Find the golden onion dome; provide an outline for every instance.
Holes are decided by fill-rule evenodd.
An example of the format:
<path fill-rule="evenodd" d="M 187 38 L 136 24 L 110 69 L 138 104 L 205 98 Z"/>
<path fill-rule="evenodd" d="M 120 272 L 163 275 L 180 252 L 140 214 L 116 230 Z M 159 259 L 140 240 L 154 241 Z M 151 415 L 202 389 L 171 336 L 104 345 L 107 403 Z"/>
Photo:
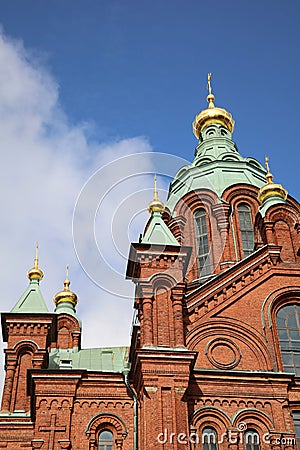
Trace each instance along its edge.
<path fill-rule="evenodd" d="M 70 280 L 68 278 L 68 265 L 66 268 L 66 278 L 64 282 L 64 289 L 56 294 L 54 298 L 54 302 L 56 306 L 61 303 L 66 302 L 71 303 L 74 307 L 77 305 L 78 301 L 77 295 L 69 289 L 70 284 Z"/>
<path fill-rule="evenodd" d="M 157 186 L 156 175 L 155 173 L 154 180 L 154 196 L 153 200 L 149 203 L 148 207 L 148 211 L 151 215 L 154 211 L 160 212 L 162 214 L 164 212 L 165 208 L 164 203 L 159 200 L 158 195 Z"/>
<path fill-rule="evenodd" d="M 34 266 L 28 271 L 27 275 L 30 281 L 34 279 L 39 281 L 42 280 L 42 279 L 44 275 L 43 271 L 38 267 L 38 242 L 36 245 L 36 252 L 34 262 Z"/>
<path fill-rule="evenodd" d="M 285 200 L 286 200 L 288 193 L 286 189 L 280 184 L 277 184 L 273 182 L 273 176 L 271 172 L 270 171 L 269 163 L 269 159 L 270 158 L 266 157 L 266 164 L 267 172 L 266 176 L 267 184 L 263 186 L 260 190 L 258 195 L 258 199 L 261 205 L 267 198 L 274 196 L 280 197 Z"/>
<path fill-rule="evenodd" d="M 212 92 L 211 82 L 210 81 L 213 74 L 209 73 L 207 87 L 209 94 L 207 97 L 208 104 L 208 108 L 202 111 L 196 116 L 193 125 L 192 123 L 194 135 L 199 139 L 201 131 L 207 126 L 211 124 L 219 124 L 224 126 L 231 132 L 233 132 L 234 126 L 234 120 L 232 116 L 228 111 L 223 108 L 215 107 L 214 102 L 215 98 Z"/>

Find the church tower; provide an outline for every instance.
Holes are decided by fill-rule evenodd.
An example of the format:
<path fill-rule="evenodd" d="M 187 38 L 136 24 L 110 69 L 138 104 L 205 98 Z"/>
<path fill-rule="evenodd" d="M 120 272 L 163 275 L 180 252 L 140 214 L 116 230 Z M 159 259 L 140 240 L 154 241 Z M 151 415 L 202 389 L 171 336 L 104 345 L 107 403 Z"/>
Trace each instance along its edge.
<path fill-rule="evenodd" d="M 179 170 L 170 185 L 168 197 L 165 204 L 158 197 L 156 175 L 154 182 L 154 197 L 148 208 L 150 216 L 140 240 L 130 245 L 126 276 L 135 284 L 134 308 L 136 313 L 129 347 L 81 348 L 81 322 L 76 313 L 77 297 L 70 289 L 68 267 L 63 289 L 54 296 L 55 312 L 49 313 L 38 285 L 43 277 L 36 254 L 33 268 L 28 272 L 29 286 L 11 311 L 2 314 L 3 339 L 7 344 L 5 364 L 6 373 L 0 415 L 0 447 L 9 450 L 35 449 L 52 450 L 296 450 L 300 444 L 300 206 L 274 178 L 267 157 L 264 165 L 250 157 L 243 157 L 233 139 L 234 121 L 228 110 L 216 106 L 209 73 L 207 105 L 194 119 L 193 129 L 197 142 L 193 161 Z"/>
<path fill-rule="evenodd" d="M 38 266 L 38 246 L 36 246 L 36 255 L 33 268 L 28 271 L 29 285 L 17 303 L 13 308 L 10 313 L 2 314 L 2 326 L 4 342 L 7 342 L 7 348 L 5 351 L 5 366 L 6 374 L 3 394 L 2 399 L 2 412 L 30 413 L 30 397 L 27 388 L 27 374 L 28 370 L 46 368 L 48 365 L 48 354 L 47 350 L 53 339 L 53 335 L 55 326 L 54 314 L 49 314 L 44 299 L 40 290 L 39 284 L 44 275 L 42 271 Z"/>
<path fill-rule="evenodd" d="M 300 398 L 297 377 L 300 373 L 300 328 L 299 324 L 300 302 L 299 278 L 300 273 L 299 231 L 300 207 L 281 185 L 274 183 L 267 159 L 265 167 L 251 157 L 243 158 L 232 138 L 234 120 L 227 110 L 216 107 L 209 73 L 208 80 L 208 107 L 195 116 L 193 131 L 198 141 L 193 162 L 179 170 L 171 184 L 166 205 L 159 204 L 157 209 L 148 208 L 151 216 L 140 242 L 131 246 L 127 274 L 136 284 L 136 306 L 139 321 L 134 330 L 131 350 L 132 378 L 141 406 L 141 440 L 147 448 L 176 449 L 192 448 L 205 450 L 240 449 L 287 449 L 296 448 L 295 432 L 298 428 L 300 413 Z"/>

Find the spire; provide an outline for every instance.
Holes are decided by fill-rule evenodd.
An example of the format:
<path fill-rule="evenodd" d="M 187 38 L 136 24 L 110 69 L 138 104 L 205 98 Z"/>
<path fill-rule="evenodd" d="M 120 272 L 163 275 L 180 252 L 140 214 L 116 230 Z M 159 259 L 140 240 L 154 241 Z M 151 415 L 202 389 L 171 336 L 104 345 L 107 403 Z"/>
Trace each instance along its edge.
<path fill-rule="evenodd" d="M 207 98 L 208 104 L 209 102 L 208 108 L 215 108 L 214 101 L 215 98 L 213 94 L 212 95 L 212 90 L 211 81 L 212 73 L 208 73 L 208 75 L 207 80 L 208 78 L 207 85 L 207 89 L 209 93 L 207 97 Z"/>
<path fill-rule="evenodd" d="M 285 201 L 287 197 L 288 193 L 286 189 L 280 184 L 277 184 L 273 182 L 273 178 L 274 178 L 270 170 L 269 162 L 269 158 L 267 157 L 266 156 L 265 162 L 265 166 L 267 171 L 266 176 L 266 178 L 267 184 L 261 188 L 258 195 L 258 199 L 261 204 L 263 204 L 268 198 L 273 197 L 278 197 L 284 200 Z"/>
<path fill-rule="evenodd" d="M 12 309 L 11 312 L 16 313 L 41 313 L 48 312 L 43 296 L 40 290 L 39 283 L 44 275 L 42 270 L 38 266 L 38 242 L 36 245 L 36 250 L 34 262 L 34 266 L 28 272 L 28 277 L 30 281 L 29 285 L 19 300 L 16 304 Z"/>
<path fill-rule="evenodd" d="M 157 182 L 156 173 L 154 179 L 154 196 L 153 200 L 149 203 L 148 210 L 151 215 L 150 219 L 144 234 L 141 239 L 141 243 L 146 244 L 169 245 L 173 245 L 179 246 L 178 242 L 164 221 L 162 215 L 165 209 L 164 204 L 158 199 Z"/>
<path fill-rule="evenodd" d="M 222 108 L 215 107 L 214 102 L 215 98 L 212 92 L 212 87 L 211 83 L 212 73 L 208 73 L 207 82 L 208 97 L 207 95 L 208 108 L 201 111 L 195 118 L 193 125 L 193 131 L 196 136 L 199 140 L 201 131 L 207 126 L 211 124 L 219 124 L 225 126 L 231 133 L 234 128 L 234 121 L 232 115 L 226 110 Z"/>
<path fill-rule="evenodd" d="M 27 275 L 30 281 L 31 280 L 38 280 L 38 282 L 43 279 L 44 274 L 42 270 L 38 267 L 38 241 L 36 244 L 36 250 L 34 262 L 34 266 L 29 270 Z"/>
<path fill-rule="evenodd" d="M 58 309 L 58 308 L 61 303 L 69 303 L 72 305 L 74 312 L 76 306 L 78 302 L 77 295 L 70 290 L 69 288 L 70 284 L 69 275 L 69 267 L 67 264 L 66 269 L 66 278 L 64 282 L 64 289 L 56 294 L 54 298 L 54 302 L 57 308 L 56 309 L 56 313 Z"/>
<path fill-rule="evenodd" d="M 153 200 L 149 203 L 148 208 L 149 213 L 151 214 L 155 211 L 159 212 L 161 214 L 163 213 L 165 209 L 164 204 L 160 201 L 158 197 L 157 184 L 157 178 L 155 173 L 154 178 L 154 195 Z"/>

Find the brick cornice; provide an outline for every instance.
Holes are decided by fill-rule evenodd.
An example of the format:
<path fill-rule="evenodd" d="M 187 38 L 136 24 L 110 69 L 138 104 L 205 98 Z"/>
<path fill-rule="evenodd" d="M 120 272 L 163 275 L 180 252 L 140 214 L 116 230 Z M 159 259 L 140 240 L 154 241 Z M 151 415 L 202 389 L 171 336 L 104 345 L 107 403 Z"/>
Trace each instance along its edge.
<path fill-rule="evenodd" d="M 188 310 L 190 314 L 196 307 L 206 305 L 207 310 L 210 309 L 212 304 L 217 305 L 221 302 L 228 299 L 236 293 L 238 284 L 242 287 L 250 284 L 254 281 L 261 277 L 268 271 L 279 263 L 280 259 L 280 247 L 273 245 L 266 245 L 254 253 L 249 257 L 241 261 L 228 269 L 187 295 L 186 298 Z"/>

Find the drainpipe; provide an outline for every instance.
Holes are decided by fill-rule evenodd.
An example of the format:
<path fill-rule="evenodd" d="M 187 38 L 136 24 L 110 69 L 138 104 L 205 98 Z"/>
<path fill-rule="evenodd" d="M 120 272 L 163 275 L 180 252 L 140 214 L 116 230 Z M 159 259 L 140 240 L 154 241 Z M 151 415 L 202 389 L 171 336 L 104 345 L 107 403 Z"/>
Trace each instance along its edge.
<path fill-rule="evenodd" d="M 123 371 L 124 381 L 126 386 L 130 392 L 132 396 L 134 404 L 133 406 L 134 416 L 134 450 L 138 450 L 138 399 L 136 394 L 129 382 L 128 376 L 130 371 L 129 369 L 124 369 Z"/>

